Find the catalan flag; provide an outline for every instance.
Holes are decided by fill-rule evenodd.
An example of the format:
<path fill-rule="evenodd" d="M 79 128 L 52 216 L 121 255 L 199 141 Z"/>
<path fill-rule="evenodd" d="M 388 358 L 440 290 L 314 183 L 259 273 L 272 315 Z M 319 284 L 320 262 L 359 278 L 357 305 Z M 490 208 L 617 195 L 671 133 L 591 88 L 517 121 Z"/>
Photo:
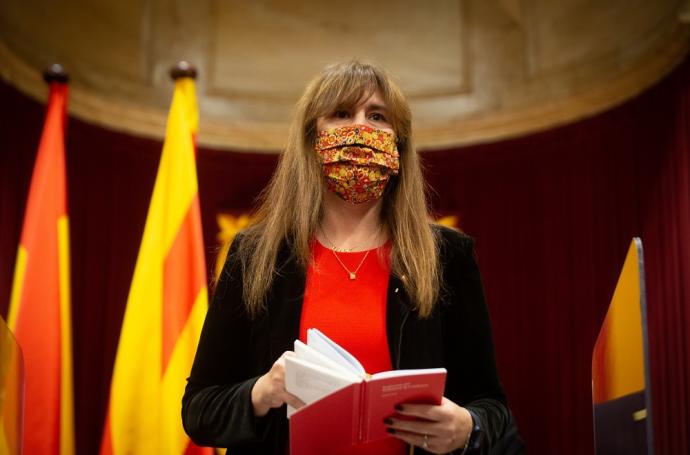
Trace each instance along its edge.
<path fill-rule="evenodd" d="M 594 422 L 595 450 L 597 454 L 630 453 L 653 453 L 653 430 L 651 414 L 651 393 L 646 321 L 646 303 L 643 254 L 641 240 L 635 237 L 630 245 L 615 291 L 595 345 L 592 360 L 592 391 Z"/>
<path fill-rule="evenodd" d="M 211 453 L 210 449 L 200 449 L 192 445 L 183 429 L 181 419 L 181 403 L 187 376 L 190 370 L 207 308 L 207 279 L 204 256 L 195 159 L 195 138 L 198 122 L 194 81 L 191 77 L 176 78 L 172 103 L 169 114 L 165 140 L 125 312 L 111 383 L 109 404 L 101 446 L 101 454 L 177 454 L 206 452 Z"/>
<path fill-rule="evenodd" d="M 64 145 L 65 117 L 68 89 L 66 78 L 51 82 L 46 117 L 33 172 L 18 251 L 11 297 L 8 322 L 24 354 L 25 368 L 25 418 L 23 442 L 24 454 L 58 454 L 66 455 L 74 453 L 74 432 L 69 258 L 69 232 L 67 208 L 65 149 Z"/>

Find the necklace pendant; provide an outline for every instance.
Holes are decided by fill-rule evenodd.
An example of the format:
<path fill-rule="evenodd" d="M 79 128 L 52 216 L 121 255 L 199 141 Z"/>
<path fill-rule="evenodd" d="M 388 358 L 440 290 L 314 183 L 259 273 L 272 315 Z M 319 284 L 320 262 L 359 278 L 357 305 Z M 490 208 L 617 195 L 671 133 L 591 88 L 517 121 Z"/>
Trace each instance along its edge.
<path fill-rule="evenodd" d="M 355 280 L 356 278 L 356 274 L 353 272 L 349 272 L 349 279 L 351 280 Z"/>

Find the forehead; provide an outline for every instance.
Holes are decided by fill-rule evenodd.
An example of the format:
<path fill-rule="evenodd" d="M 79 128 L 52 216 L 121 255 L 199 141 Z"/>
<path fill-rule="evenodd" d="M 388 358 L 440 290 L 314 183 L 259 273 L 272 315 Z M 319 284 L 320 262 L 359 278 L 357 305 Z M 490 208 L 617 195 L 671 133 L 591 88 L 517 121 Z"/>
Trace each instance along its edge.
<path fill-rule="evenodd" d="M 372 108 L 386 109 L 387 105 L 379 89 L 369 90 L 363 91 L 356 96 L 343 97 L 334 101 L 329 108 L 333 109 L 341 109 L 341 108 L 357 110 L 361 108 L 369 109 Z M 324 115 L 328 115 L 327 111 Z"/>
<path fill-rule="evenodd" d="M 355 107 L 357 108 L 362 107 L 374 107 L 386 109 L 386 105 L 385 101 L 381 95 L 380 91 L 377 89 L 370 94 L 365 94 L 360 101 Z"/>

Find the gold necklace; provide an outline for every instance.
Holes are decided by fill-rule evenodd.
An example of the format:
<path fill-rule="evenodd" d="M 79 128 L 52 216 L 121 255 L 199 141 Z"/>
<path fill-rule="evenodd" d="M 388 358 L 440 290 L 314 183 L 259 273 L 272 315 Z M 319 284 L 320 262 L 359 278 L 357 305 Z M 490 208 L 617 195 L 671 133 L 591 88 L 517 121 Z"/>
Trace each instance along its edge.
<path fill-rule="evenodd" d="M 378 237 L 381 231 L 381 226 L 379 226 L 377 230 L 372 233 L 369 238 L 367 238 L 365 242 L 361 242 L 352 246 L 349 248 L 345 248 L 337 247 L 333 241 L 329 238 L 322 227 L 319 227 L 319 230 L 323 236 L 326 241 L 330 244 L 329 248 L 337 252 L 353 252 L 354 249 L 359 247 L 363 245 L 370 244 L 371 240 Z"/>
<path fill-rule="evenodd" d="M 339 263 L 342 267 L 348 274 L 350 280 L 353 281 L 356 279 L 356 275 L 359 270 L 362 266 L 364 262 L 369 254 L 371 250 L 367 250 L 362 259 L 354 271 L 351 271 L 344 263 L 341 259 L 336 252 L 337 249 L 333 243 L 328 237 L 322 229 L 321 230 L 324 237 L 328 242 L 331 246 L 331 251 Z"/>
<path fill-rule="evenodd" d="M 356 279 L 356 275 L 359 270 L 362 266 L 368 255 L 371 250 L 367 250 L 364 256 L 357 267 L 354 271 L 349 270 L 334 250 L 332 249 L 331 251 L 337 260 L 343 268 L 348 274 L 350 280 L 354 281 Z"/>

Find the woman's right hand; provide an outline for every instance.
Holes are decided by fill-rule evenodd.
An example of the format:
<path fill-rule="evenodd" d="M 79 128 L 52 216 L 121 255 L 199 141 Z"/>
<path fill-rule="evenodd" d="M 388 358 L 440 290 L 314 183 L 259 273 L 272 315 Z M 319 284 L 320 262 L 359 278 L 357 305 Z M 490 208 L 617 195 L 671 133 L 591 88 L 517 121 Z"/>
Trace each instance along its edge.
<path fill-rule="evenodd" d="M 255 416 L 260 417 L 265 416 L 271 408 L 277 408 L 287 404 L 297 409 L 305 405 L 300 399 L 286 391 L 285 386 L 285 364 L 284 360 L 286 356 L 294 355 L 293 351 L 286 351 L 274 363 L 269 371 L 257 380 L 251 392 L 251 398 L 254 410 Z"/>

